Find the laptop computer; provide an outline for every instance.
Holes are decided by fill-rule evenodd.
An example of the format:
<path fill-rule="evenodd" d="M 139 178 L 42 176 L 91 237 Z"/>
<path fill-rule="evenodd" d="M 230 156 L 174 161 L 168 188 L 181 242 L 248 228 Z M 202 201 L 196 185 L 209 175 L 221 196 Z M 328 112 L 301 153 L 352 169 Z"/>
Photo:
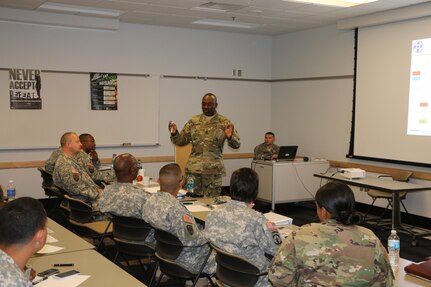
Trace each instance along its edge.
<path fill-rule="evenodd" d="M 277 161 L 292 161 L 295 159 L 298 147 L 299 146 L 281 146 L 278 154 Z"/>

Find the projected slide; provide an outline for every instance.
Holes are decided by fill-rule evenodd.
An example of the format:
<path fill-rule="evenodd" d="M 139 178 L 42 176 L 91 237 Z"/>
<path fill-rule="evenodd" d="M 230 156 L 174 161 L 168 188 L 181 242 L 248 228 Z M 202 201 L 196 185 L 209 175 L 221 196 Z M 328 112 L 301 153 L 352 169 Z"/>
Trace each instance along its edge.
<path fill-rule="evenodd" d="M 431 136 L 431 112 L 430 108 L 431 102 L 431 38 L 426 39 L 412 40 L 411 61 L 410 78 L 409 99 L 408 118 L 407 135 L 414 135 Z"/>

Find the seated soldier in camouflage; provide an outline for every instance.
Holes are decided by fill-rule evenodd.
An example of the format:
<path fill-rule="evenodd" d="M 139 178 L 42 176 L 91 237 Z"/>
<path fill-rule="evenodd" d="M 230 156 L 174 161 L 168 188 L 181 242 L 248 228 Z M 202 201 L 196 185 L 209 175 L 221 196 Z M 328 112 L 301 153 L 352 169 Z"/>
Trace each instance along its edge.
<path fill-rule="evenodd" d="M 277 158 L 278 156 L 279 150 L 279 146 L 275 144 L 274 143 L 275 139 L 275 135 L 271 132 L 266 132 L 265 135 L 264 143 L 260 144 L 254 148 L 254 160 L 272 160 Z"/>
<path fill-rule="evenodd" d="M 26 265 L 31 256 L 42 248 L 45 244 L 47 236 L 47 215 L 42 205 L 38 200 L 28 197 L 22 197 L 10 202 L 0 209 L 0 286 L 5 287 L 28 287 L 33 286 L 30 281 L 32 276 L 30 268 L 26 270 Z"/>
<path fill-rule="evenodd" d="M 79 161 L 78 155 L 81 150 L 81 144 L 78 135 L 72 132 L 68 132 L 63 135 L 60 142 L 62 151 L 59 156 L 56 162 L 53 174 L 54 184 L 67 192 L 72 197 L 86 201 L 92 204 L 94 210 L 98 210 L 97 205 L 97 200 L 102 190 L 99 188 Z"/>
<path fill-rule="evenodd" d="M 232 200 L 220 206 L 208 215 L 205 225 L 205 234 L 210 241 L 221 249 L 247 259 L 262 271 L 266 271 L 270 262 L 264 253 L 273 255 L 281 242 L 279 232 L 268 227 L 268 221 L 264 215 L 252 209 L 253 205 L 253 201 L 257 198 L 258 192 L 258 176 L 255 171 L 249 168 L 241 168 L 234 172 L 231 177 L 230 186 L 230 192 Z M 266 276 L 261 276 L 255 286 L 271 286 Z"/>
<path fill-rule="evenodd" d="M 101 164 L 101 163 L 98 157 L 98 153 L 96 151 L 96 145 L 94 137 L 90 134 L 86 133 L 84 133 L 79 136 L 82 146 L 82 150 L 87 154 L 88 154 L 93 164 L 96 168 L 100 168 Z"/>
<path fill-rule="evenodd" d="M 330 182 L 319 189 L 315 196 L 318 215 L 321 223 L 314 223 L 303 226 L 286 239 L 275 256 L 269 271 L 269 278 L 274 286 L 302 286 L 307 287 L 320 286 L 392 286 L 392 273 L 387 254 L 384 247 L 374 233 L 368 229 L 355 225 L 361 221 L 361 216 L 354 211 L 355 198 L 351 189 L 343 183 L 337 182 Z"/>
<path fill-rule="evenodd" d="M 143 206 L 149 196 L 149 194 L 143 190 L 133 185 L 133 180 L 136 179 L 138 172 L 138 162 L 134 156 L 130 154 L 121 154 L 116 157 L 114 163 L 114 168 L 117 179 L 114 183 L 106 187 L 99 197 L 99 208 L 101 212 L 115 214 L 120 216 L 131 217 L 142 219 L 142 214 Z M 148 236 L 145 242 L 151 246 L 155 246 L 154 232 L 152 231 Z"/>
<path fill-rule="evenodd" d="M 89 154 L 87 154 L 81 147 L 81 149 L 75 158 L 78 163 L 85 169 L 88 174 L 93 180 L 95 183 L 102 187 L 99 182 L 106 182 L 104 183 L 112 182 L 115 178 L 115 174 L 111 171 L 99 171 L 93 163 L 92 159 Z M 48 173 L 53 174 L 55 166 L 57 160 L 63 152 L 63 148 L 60 146 L 59 148 L 53 151 L 49 159 L 45 163 L 45 169 Z M 88 135 L 87 133 L 83 135 Z M 91 138 L 93 136 L 89 135 Z"/>
<path fill-rule="evenodd" d="M 185 247 L 175 261 L 182 264 L 185 268 L 193 272 L 198 272 L 203 263 L 206 256 L 210 250 L 206 240 L 202 231 L 199 230 L 194 218 L 186 207 L 177 200 L 177 195 L 183 184 L 182 173 L 180 168 L 177 164 L 174 163 L 163 166 L 159 172 L 159 177 L 160 191 L 150 196 L 144 204 L 141 217 L 155 228 L 169 232 L 178 237 Z M 209 259 L 203 271 L 210 274 L 215 273 L 215 261 L 213 256 Z"/>

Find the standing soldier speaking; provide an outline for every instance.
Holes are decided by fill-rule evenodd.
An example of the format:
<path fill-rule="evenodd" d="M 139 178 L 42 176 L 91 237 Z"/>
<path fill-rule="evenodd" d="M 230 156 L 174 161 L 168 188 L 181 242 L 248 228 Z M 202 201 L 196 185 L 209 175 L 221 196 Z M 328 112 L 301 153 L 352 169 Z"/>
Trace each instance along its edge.
<path fill-rule="evenodd" d="M 223 149 L 226 139 L 229 146 L 234 149 L 240 148 L 240 138 L 231 121 L 227 118 L 217 113 L 217 97 L 211 93 L 206 93 L 202 99 L 202 108 L 203 114 L 193 116 L 185 125 L 182 131 L 178 132 L 177 126 L 173 121 L 169 122 L 169 130 L 171 134 L 171 142 L 178 146 L 183 146 L 191 143 L 192 149 L 186 168 L 187 175 L 193 177 L 194 183 L 194 193 L 198 196 L 214 197 L 220 195 L 222 182 L 222 176 L 225 172 L 223 161 Z"/>

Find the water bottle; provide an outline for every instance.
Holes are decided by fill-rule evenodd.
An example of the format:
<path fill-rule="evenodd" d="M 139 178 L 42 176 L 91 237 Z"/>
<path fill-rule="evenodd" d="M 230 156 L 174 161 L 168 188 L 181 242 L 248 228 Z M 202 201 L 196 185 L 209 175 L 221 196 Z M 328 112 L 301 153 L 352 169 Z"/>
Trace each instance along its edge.
<path fill-rule="evenodd" d="M 114 169 L 114 165 L 115 159 L 117 155 L 115 154 L 113 154 L 111 161 L 111 169 Z"/>
<path fill-rule="evenodd" d="M 14 200 L 16 197 L 16 192 L 15 185 L 13 180 L 9 180 L 7 187 L 7 200 L 10 201 Z"/>
<path fill-rule="evenodd" d="M 187 189 L 188 193 L 193 194 L 194 192 L 194 179 L 192 175 L 189 175 L 187 181 Z"/>
<path fill-rule="evenodd" d="M 400 240 L 396 232 L 396 230 L 391 230 L 391 234 L 388 238 L 388 248 L 389 258 L 390 264 L 394 273 L 398 271 L 399 263 L 400 242 Z"/>

